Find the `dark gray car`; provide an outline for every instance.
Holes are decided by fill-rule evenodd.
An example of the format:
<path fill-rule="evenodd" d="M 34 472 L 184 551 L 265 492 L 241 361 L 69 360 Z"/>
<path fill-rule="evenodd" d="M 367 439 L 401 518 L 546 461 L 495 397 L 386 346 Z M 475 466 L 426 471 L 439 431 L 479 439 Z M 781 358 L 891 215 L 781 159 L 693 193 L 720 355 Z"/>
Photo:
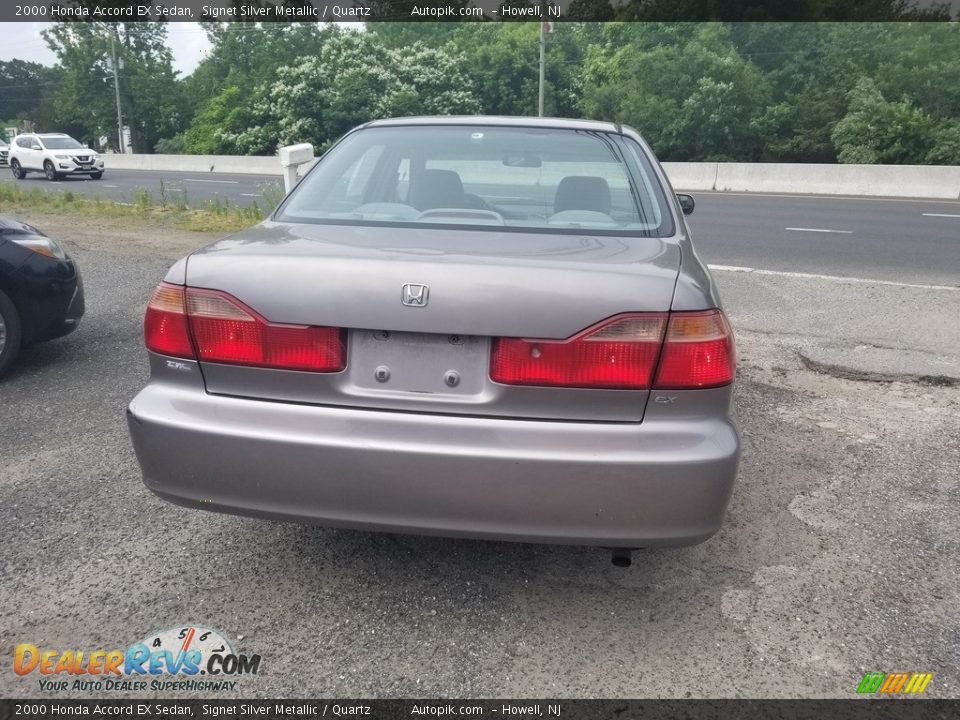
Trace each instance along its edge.
<path fill-rule="evenodd" d="M 692 197 L 677 199 L 652 151 L 635 131 L 615 124 L 574 120 L 465 117 L 373 121 L 347 134 L 310 171 L 267 221 L 192 254 L 174 265 L 149 302 L 144 325 L 152 378 L 128 409 L 130 431 L 147 487 L 170 501 L 199 508 L 350 528 L 627 548 L 697 543 L 715 533 L 722 522 L 737 470 L 740 440 L 730 412 L 734 364 L 733 338 L 710 275 L 695 253 L 682 212 L 692 210 Z"/>

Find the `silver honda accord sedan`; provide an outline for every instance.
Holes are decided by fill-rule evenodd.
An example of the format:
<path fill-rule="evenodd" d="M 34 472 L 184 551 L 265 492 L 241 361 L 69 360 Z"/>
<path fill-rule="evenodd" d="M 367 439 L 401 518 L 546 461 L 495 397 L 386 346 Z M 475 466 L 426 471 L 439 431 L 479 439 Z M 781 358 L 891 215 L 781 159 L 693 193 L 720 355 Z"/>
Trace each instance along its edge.
<path fill-rule="evenodd" d="M 651 149 L 633 129 L 612 123 L 553 119 L 444 117 L 379 120 L 354 129 L 333 145 L 266 221 L 178 260 L 150 298 L 144 321 L 152 377 L 128 408 L 129 429 L 146 485 L 163 499 L 196 508 L 347 528 L 520 541 L 594 545 L 620 549 L 697 543 L 716 533 L 722 522 L 738 468 L 739 435 L 731 415 L 734 342 L 711 276 L 694 251 L 684 214 L 693 210 L 693 198 L 675 194 Z"/>

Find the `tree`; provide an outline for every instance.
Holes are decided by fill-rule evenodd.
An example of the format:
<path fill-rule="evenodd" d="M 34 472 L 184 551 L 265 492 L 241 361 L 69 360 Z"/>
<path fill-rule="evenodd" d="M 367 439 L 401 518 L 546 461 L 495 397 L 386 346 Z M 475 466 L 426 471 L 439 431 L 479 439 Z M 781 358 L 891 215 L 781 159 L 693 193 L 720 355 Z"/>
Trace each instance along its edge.
<path fill-rule="evenodd" d="M 241 152 L 271 154 L 280 146 L 300 142 L 311 142 L 321 151 L 352 127 L 372 119 L 411 114 L 473 113 L 480 109 L 476 99 L 470 91 L 465 60 L 449 48 L 433 49 L 417 43 L 405 48 L 389 49 L 383 46 L 374 34 L 335 29 L 330 34 L 318 56 L 302 58 L 294 65 L 278 69 L 276 80 L 258 87 L 251 104 L 251 119 L 246 129 L 240 132 L 220 131 L 218 135 L 224 143 L 233 143 Z"/>
<path fill-rule="evenodd" d="M 912 0 L 629 0 L 617 10 L 617 19 L 649 21 L 720 21 L 743 22 L 798 21 L 818 22 L 837 21 L 950 20 L 949 3 L 934 3 L 927 7 L 920 7 Z"/>
<path fill-rule="evenodd" d="M 849 111 L 834 127 L 832 135 L 840 163 L 901 163 L 912 164 L 924 162 L 935 143 L 934 135 L 935 129 L 928 115 L 911 105 L 908 101 L 892 102 L 886 101 L 872 78 L 862 77 L 849 95 Z"/>
<path fill-rule="evenodd" d="M 57 54 L 60 71 L 58 80 L 52 92 L 51 115 L 58 128 L 89 140 L 115 132 L 117 121 L 112 71 L 110 64 L 112 38 L 120 63 L 120 91 L 125 123 L 129 124 L 134 152 L 150 152 L 159 138 L 173 134 L 189 120 L 180 110 L 179 91 L 172 65 L 172 56 L 166 44 L 166 28 L 162 23 L 101 23 L 56 23 L 42 33 L 47 45 Z"/>
<path fill-rule="evenodd" d="M 0 61 L 0 120 L 36 120 L 45 93 L 49 85 L 55 81 L 55 71 L 40 64 L 15 59 L 8 61 Z"/>
<path fill-rule="evenodd" d="M 762 138 L 757 119 L 766 103 L 768 89 L 760 72 L 753 64 L 739 56 L 732 42 L 729 28 L 721 25 L 660 25 L 612 24 L 603 29 L 607 43 L 592 47 L 585 63 L 582 108 L 587 116 L 630 124 L 645 134 L 663 159 L 715 161 L 759 159 Z"/>
<path fill-rule="evenodd" d="M 190 154 L 244 154 L 234 140 L 236 135 L 246 130 L 250 124 L 250 110 L 245 99 L 250 94 L 231 84 L 207 102 L 197 114 L 183 138 L 184 149 Z"/>
<path fill-rule="evenodd" d="M 372 17 L 381 20 L 403 21 L 416 20 L 437 20 L 445 22 L 459 22 L 465 19 L 456 12 L 460 9 L 468 7 L 474 4 L 469 0 L 358 0 L 357 6 L 369 9 Z M 448 7 L 454 9 L 453 14 L 414 16 L 414 9 L 421 11 L 433 9 L 440 11 L 445 11 Z"/>
<path fill-rule="evenodd" d="M 482 112 L 495 115 L 535 115 L 537 111 L 539 46 L 539 24 L 535 22 L 508 22 L 504 23 L 467 23 L 460 25 L 451 40 L 452 45 L 463 55 L 470 70 L 468 84 L 481 103 Z M 546 80 L 545 111 L 547 115 L 576 117 L 580 115 L 577 99 L 580 80 L 579 73 L 587 36 L 580 33 L 580 26 L 574 23 L 558 23 L 546 39 Z"/>
<path fill-rule="evenodd" d="M 575 21 L 583 21 L 596 22 L 613 20 L 615 13 L 613 7 L 608 0 L 572 0 L 565 15 L 565 19 Z"/>

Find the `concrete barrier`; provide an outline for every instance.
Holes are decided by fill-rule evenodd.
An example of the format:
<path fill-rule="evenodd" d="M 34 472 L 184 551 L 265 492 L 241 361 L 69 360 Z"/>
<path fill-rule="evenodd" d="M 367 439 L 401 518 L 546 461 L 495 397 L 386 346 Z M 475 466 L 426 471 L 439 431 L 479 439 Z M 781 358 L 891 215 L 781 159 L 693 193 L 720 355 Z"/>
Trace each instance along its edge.
<path fill-rule="evenodd" d="M 663 167 L 671 183 L 677 191 L 710 191 L 715 190 L 718 167 L 718 163 L 664 162 Z"/>
<path fill-rule="evenodd" d="M 663 166 L 676 191 L 711 191 L 868 196 L 943 199 L 960 200 L 960 166 L 800 164 L 762 163 L 704 163 L 664 162 Z M 278 157 L 249 156 L 136 155 L 106 154 L 106 168 L 154 171 L 175 171 L 197 173 L 253 174 L 282 176 L 282 169 Z M 312 162 L 298 167 L 301 175 L 312 166 Z"/>
<path fill-rule="evenodd" d="M 133 154 L 104 154 L 107 171 L 111 168 L 130 170 L 161 171 L 173 171 L 197 173 L 211 173 L 281 175 L 281 168 L 278 158 L 274 156 L 240 156 Z"/>
<path fill-rule="evenodd" d="M 665 170 L 676 190 L 706 191 L 841 195 L 944 199 L 955 200 L 960 199 L 960 167 L 952 166 L 804 164 L 756 163 L 664 163 Z"/>

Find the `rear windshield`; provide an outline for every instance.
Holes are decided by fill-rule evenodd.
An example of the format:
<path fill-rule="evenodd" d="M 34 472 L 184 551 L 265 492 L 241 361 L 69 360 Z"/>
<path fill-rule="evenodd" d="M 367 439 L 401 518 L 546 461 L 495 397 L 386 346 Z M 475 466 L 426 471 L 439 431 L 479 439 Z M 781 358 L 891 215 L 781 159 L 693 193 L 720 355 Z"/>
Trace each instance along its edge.
<path fill-rule="evenodd" d="M 42 144 L 48 149 L 79 149 L 84 147 L 83 145 L 74 139 L 69 137 L 47 137 L 41 136 Z"/>
<path fill-rule="evenodd" d="M 610 133 L 578 130 L 479 126 L 401 126 L 362 129 L 348 136 L 324 156 L 279 209 L 276 219 L 291 222 L 350 224 L 489 226 L 520 231 L 658 236 L 673 234 L 673 225 L 663 192 L 641 148 L 632 140 Z"/>

